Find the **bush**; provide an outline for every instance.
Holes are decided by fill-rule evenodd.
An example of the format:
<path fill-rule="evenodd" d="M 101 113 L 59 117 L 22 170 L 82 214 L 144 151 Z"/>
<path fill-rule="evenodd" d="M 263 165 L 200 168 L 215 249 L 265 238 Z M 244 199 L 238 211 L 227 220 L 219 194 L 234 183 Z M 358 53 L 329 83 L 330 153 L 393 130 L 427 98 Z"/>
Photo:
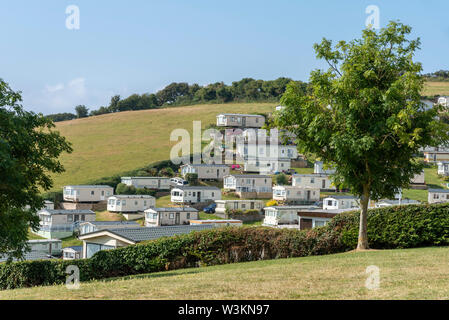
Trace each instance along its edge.
<path fill-rule="evenodd" d="M 449 204 L 427 204 L 425 205 L 413 205 L 389 207 L 369 211 L 368 220 L 368 236 L 370 247 L 377 249 L 383 249 L 406 248 L 445 245 L 449 245 Z M 346 226 L 342 233 L 342 237 L 346 246 L 351 247 L 355 247 L 357 243 L 359 218 L 357 214 L 352 214 L 344 213 L 336 216 L 332 221 L 340 221 Z"/>
<path fill-rule="evenodd" d="M 279 203 L 275 200 L 271 200 L 267 202 L 266 205 L 268 207 L 277 206 L 278 204 Z"/>
<path fill-rule="evenodd" d="M 358 212 L 341 213 L 330 221 L 328 225 L 310 230 L 299 231 L 294 229 L 279 229 L 263 227 L 222 228 L 202 231 L 170 238 L 164 238 L 118 249 L 98 252 L 90 259 L 70 261 L 44 261 L 18 262 L 7 264 L 0 264 L 0 289 L 7 289 L 64 283 L 66 278 L 65 270 L 68 265 L 77 265 L 80 269 L 81 281 L 99 279 L 183 268 L 239 262 L 329 254 L 347 251 L 355 248 L 357 243 L 359 216 Z M 392 207 L 370 210 L 368 216 L 368 235 L 371 248 L 386 249 L 449 245 L 449 204 L 438 204 L 436 205 L 411 205 L 399 207 Z"/>
<path fill-rule="evenodd" d="M 119 195 L 132 195 L 136 194 L 136 188 L 133 186 L 129 186 L 125 184 L 121 183 L 117 185 L 116 190 L 116 194 Z"/>
<path fill-rule="evenodd" d="M 279 185 L 286 185 L 288 184 L 288 180 L 287 176 L 283 173 L 276 175 L 276 184 Z"/>
<path fill-rule="evenodd" d="M 198 181 L 198 175 L 195 173 L 189 173 L 185 175 L 185 180 L 189 182 L 189 184 L 193 185 L 197 183 Z"/>

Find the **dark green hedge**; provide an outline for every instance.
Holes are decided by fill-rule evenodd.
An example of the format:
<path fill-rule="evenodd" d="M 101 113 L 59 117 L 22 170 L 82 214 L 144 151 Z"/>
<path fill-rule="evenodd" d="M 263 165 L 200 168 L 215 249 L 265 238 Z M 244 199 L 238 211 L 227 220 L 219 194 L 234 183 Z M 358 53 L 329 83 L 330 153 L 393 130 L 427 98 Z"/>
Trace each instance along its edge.
<path fill-rule="evenodd" d="M 6 289 L 65 283 L 66 276 L 65 271 L 68 265 L 74 264 L 79 266 L 82 281 L 184 268 L 250 261 L 329 254 L 347 251 L 356 248 L 359 222 L 357 211 L 337 215 L 327 226 L 307 231 L 299 231 L 291 229 L 278 229 L 263 227 L 254 227 L 214 229 L 170 238 L 165 238 L 138 245 L 107 251 L 99 251 L 91 259 L 74 261 L 43 261 L 21 262 L 0 265 L 0 289 Z M 386 249 L 445 245 L 449 245 L 449 203 L 440 205 L 418 205 L 370 210 L 368 220 L 369 240 L 371 248 Z"/>

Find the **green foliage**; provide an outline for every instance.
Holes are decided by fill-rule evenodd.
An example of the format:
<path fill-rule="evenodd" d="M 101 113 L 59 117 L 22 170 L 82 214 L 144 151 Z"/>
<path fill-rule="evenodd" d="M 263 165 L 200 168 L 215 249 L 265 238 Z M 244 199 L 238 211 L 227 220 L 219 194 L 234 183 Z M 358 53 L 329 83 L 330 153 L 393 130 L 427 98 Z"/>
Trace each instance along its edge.
<path fill-rule="evenodd" d="M 129 186 L 125 184 L 121 183 L 119 183 L 116 188 L 116 189 L 115 193 L 118 195 L 135 195 L 136 193 L 136 188 L 133 186 Z"/>
<path fill-rule="evenodd" d="M 245 78 L 230 85 L 219 82 L 203 86 L 196 84 L 189 85 L 188 83 L 171 83 L 163 89 L 154 94 L 133 94 L 127 98 L 123 99 L 118 95 L 112 97 L 109 106 L 102 106 L 97 110 L 93 110 L 89 113 L 87 108 L 76 110 L 77 116 L 70 114 L 56 114 L 46 116 L 56 121 L 61 121 L 88 116 L 93 116 L 116 112 L 153 109 L 165 106 L 177 106 L 204 103 L 249 102 L 274 101 L 278 101 L 286 89 L 288 83 L 293 80 L 289 78 L 281 78 L 269 81 L 257 80 L 250 78 Z M 299 80 L 294 82 L 305 92 L 307 85 Z"/>
<path fill-rule="evenodd" d="M 346 212 L 338 215 L 325 226 L 309 230 L 280 229 L 261 227 L 247 227 L 239 228 L 233 227 L 214 229 L 168 238 L 164 238 L 118 249 L 98 252 L 91 259 L 70 261 L 46 261 L 18 262 L 7 264 L 0 264 L 0 289 L 7 289 L 64 283 L 66 278 L 65 270 L 68 265 L 74 264 L 80 267 L 81 280 L 84 281 L 183 268 L 269 259 L 298 257 L 336 253 L 351 250 L 357 242 L 359 216 L 357 212 Z M 370 210 L 368 215 L 369 235 L 371 247 L 381 249 L 408 248 L 427 246 L 449 246 L 449 204 L 438 204 L 436 205 L 411 205 Z"/>
<path fill-rule="evenodd" d="M 315 46 L 317 57 L 326 60 L 331 68 L 327 71 L 312 71 L 310 84 L 312 91 L 306 96 L 295 84 L 289 85 L 281 103 L 287 107 L 278 119 L 281 126 L 290 130 L 298 136 L 301 151 L 315 154 L 325 162 L 335 164 L 337 172 L 333 178 L 338 184 L 342 183 L 355 195 L 372 199 L 390 198 L 401 188 L 407 188 L 414 175 L 422 171 L 422 164 L 415 161 L 414 157 L 421 147 L 439 145 L 448 139 L 448 126 L 435 119 L 439 109 L 436 107 L 427 111 L 421 101 L 420 93 L 423 87 L 423 79 L 419 74 L 422 69 L 421 64 L 414 62 L 413 57 L 420 44 L 420 40 L 407 40 L 407 36 L 411 31 L 410 27 L 392 21 L 387 27 L 378 32 L 368 29 L 364 30 L 362 38 L 349 42 L 341 41 L 333 49 L 331 41 L 325 39 Z"/>
<path fill-rule="evenodd" d="M 279 185 L 287 185 L 288 183 L 288 178 L 285 174 L 281 173 L 282 174 L 278 174 L 275 179 L 276 179 L 276 184 Z"/>
<path fill-rule="evenodd" d="M 369 211 L 368 218 L 368 237 L 372 248 L 384 249 L 405 248 L 445 245 L 449 245 L 449 204 L 434 204 L 432 205 L 416 205 L 398 206 L 382 208 Z M 333 220 L 335 223 L 345 224 L 345 227 L 342 233 L 342 238 L 346 246 L 353 246 L 357 241 L 357 233 L 359 220 L 358 215 L 351 213 L 347 213 L 336 216 Z"/>
<path fill-rule="evenodd" d="M 87 107 L 83 105 L 79 105 L 75 107 L 76 114 L 77 118 L 83 118 L 88 117 L 89 113 L 89 111 Z"/>
<path fill-rule="evenodd" d="M 66 121 L 76 119 L 77 117 L 75 114 L 71 113 L 56 113 L 58 114 L 53 114 L 45 116 L 54 122 Z"/>
<path fill-rule="evenodd" d="M 58 132 L 53 130 L 54 124 L 50 119 L 34 113 L 25 111 L 20 104 L 22 100 L 20 93 L 12 91 L 7 83 L 0 79 L 0 227 L 0 253 L 7 253 L 12 257 L 20 258 L 23 254 L 26 244 L 29 226 L 35 231 L 39 228 L 39 218 L 35 215 L 36 211 L 42 208 L 44 203 L 39 190 L 49 190 L 53 183 L 50 173 L 63 173 L 64 169 L 58 159 L 61 153 L 73 151 L 70 145 Z M 23 209 L 29 205 L 29 210 Z"/>
<path fill-rule="evenodd" d="M 194 185 L 198 183 L 198 174 L 194 173 L 189 173 L 185 175 L 185 179 L 190 183 L 188 184 Z"/>

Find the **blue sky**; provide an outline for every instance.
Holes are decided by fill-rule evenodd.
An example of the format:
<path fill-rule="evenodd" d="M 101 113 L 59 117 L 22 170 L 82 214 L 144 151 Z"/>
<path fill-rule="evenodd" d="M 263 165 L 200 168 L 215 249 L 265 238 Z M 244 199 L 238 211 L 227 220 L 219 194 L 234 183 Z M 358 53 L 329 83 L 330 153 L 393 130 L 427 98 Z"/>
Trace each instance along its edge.
<path fill-rule="evenodd" d="M 220 81 L 227 83 L 246 77 L 268 80 L 283 76 L 306 81 L 312 69 L 326 67 L 316 60 L 312 45 L 323 37 L 337 41 L 359 37 L 367 16 L 364 9 L 369 5 L 377 5 L 380 10 L 380 27 L 385 26 L 389 20 L 398 19 L 414 28 L 413 36 L 422 38 L 422 48 L 416 59 L 422 62 L 425 72 L 449 68 L 449 0 L 416 0 L 374 1 L 352 0 L 339 1 L 327 0 L 304 1 L 300 0 L 257 1 L 247 0 L 234 1 L 192 0 L 179 1 L 169 0 L 162 1 L 140 0 L 119 1 L 109 0 L 43 0 L 39 1 L 21 0 L 9 1 L 1 0 L 0 5 L 0 52 L 0 76 L 16 90 L 22 90 L 25 108 L 41 113 L 73 112 L 75 105 L 84 104 L 93 110 L 108 103 L 112 95 L 119 94 L 125 97 L 133 93 L 155 92 L 171 82 L 184 82 L 204 84 Z M 77 5 L 80 10 L 80 30 L 66 29 L 67 5 Z"/>

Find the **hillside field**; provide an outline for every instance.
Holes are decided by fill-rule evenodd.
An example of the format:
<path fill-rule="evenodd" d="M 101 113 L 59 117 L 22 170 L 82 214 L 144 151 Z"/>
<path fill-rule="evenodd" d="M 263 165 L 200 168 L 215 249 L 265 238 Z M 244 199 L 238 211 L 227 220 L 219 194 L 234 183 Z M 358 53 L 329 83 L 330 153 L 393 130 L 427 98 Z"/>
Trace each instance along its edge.
<path fill-rule="evenodd" d="M 290 300 L 299 299 L 449 299 L 449 272 L 449 247 L 396 250 L 374 250 L 362 252 L 350 252 L 332 255 L 242 263 L 192 269 L 187 269 L 85 283 L 81 283 L 80 290 L 68 290 L 64 285 L 0 291 L 0 299 L 81 299 L 167 299 L 171 300 L 184 299 L 190 300 L 225 299 L 265 299 L 269 300 L 286 299 Z M 378 266 L 380 273 L 380 284 L 378 290 L 369 290 L 364 286 L 367 279 L 366 268 L 371 265 Z"/>
<path fill-rule="evenodd" d="M 428 81 L 425 84 L 424 93 L 422 94 L 426 96 L 445 95 L 449 95 L 449 82 Z"/>
<path fill-rule="evenodd" d="M 216 115 L 220 113 L 265 113 L 272 112 L 276 104 L 272 103 L 253 103 L 249 104 L 212 104 L 138 111 L 123 112 L 56 123 L 56 129 L 72 143 L 74 151 L 72 154 L 62 154 L 61 161 L 67 171 L 60 175 L 54 175 L 54 190 L 61 190 L 62 186 L 69 184 L 84 184 L 96 179 L 136 169 L 157 161 L 169 159 L 171 147 L 178 142 L 170 142 L 170 134 L 175 129 L 186 129 L 192 135 L 193 121 L 201 121 L 203 129 L 208 125 L 216 122 Z"/>

